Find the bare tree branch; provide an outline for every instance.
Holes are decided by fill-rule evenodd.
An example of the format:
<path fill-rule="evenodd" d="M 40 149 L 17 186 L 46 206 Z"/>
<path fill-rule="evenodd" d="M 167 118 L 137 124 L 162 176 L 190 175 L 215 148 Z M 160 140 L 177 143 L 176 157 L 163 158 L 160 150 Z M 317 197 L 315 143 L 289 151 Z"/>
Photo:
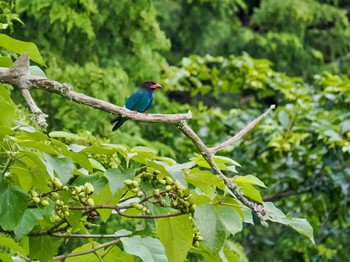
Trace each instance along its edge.
<path fill-rule="evenodd" d="M 84 104 L 104 111 L 124 116 L 134 120 L 145 122 L 160 122 L 164 123 L 177 124 L 178 129 L 188 137 L 198 149 L 204 158 L 208 163 L 216 174 L 222 179 L 227 187 L 235 197 L 245 205 L 255 212 L 256 215 L 260 218 L 262 223 L 266 226 L 266 222 L 264 218 L 265 212 L 263 205 L 254 202 L 244 196 L 233 182 L 223 174 L 214 160 L 213 156 L 218 152 L 223 149 L 242 138 L 247 133 L 275 108 L 274 104 L 263 114 L 251 122 L 243 129 L 234 136 L 221 144 L 211 148 L 207 147 L 200 138 L 188 125 L 186 121 L 192 117 L 191 111 L 186 114 L 146 114 L 134 112 L 122 107 L 116 106 L 110 103 L 79 93 L 72 91 L 72 87 L 67 84 L 58 82 L 42 77 L 34 76 L 29 74 L 29 58 L 27 54 L 23 54 L 17 59 L 12 68 L 0 68 L 0 82 L 8 83 L 17 86 L 21 91 L 35 117 L 41 126 L 46 126 L 45 119 L 46 115 L 41 112 L 30 95 L 29 91 L 35 88 L 45 90 L 52 93 L 56 93 L 78 103 Z M 114 207 L 103 206 L 94 208 L 113 208 L 121 215 L 131 217 L 136 217 L 122 213 L 119 207 Z M 137 216 L 137 218 L 157 218 L 162 216 L 146 215 L 144 216 Z M 74 207 L 78 209 L 87 209 L 84 207 Z M 174 213 L 173 215 L 181 215 L 181 213 Z M 165 214 L 164 216 L 169 216 L 169 214 Z"/>
<path fill-rule="evenodd" d="M 48 235 L 53 237 L 62 238 L 117 238 L 128 237 L 131 235 L 129 234 L 118 235 L 114 234 L 81 234 L 73 233 L 69 234 L 51 233 L 48 231 L 44 232 L 36 232 L 28 234 L 30 236 L 39 236 Z"/>
<path fill-rule="evenodd" d="M 63 260 L 69 257 L 72 257 L 84 255 L 91 253 L 93 253 L 102 248 L 108 247 L 116 244 L 121 240 L 117 239 L 109 242 L 104 243 L 95 247 L 91 249 L 79 252 L 71 253 L 69 254 L 56 256 L 51 259 L 54 260 Z"/>
<path fill-rule="evenodd" d="M 190 111 L 186 114 L 145 114 L 132 111 L 124 107 L 116 106 L 110 103 L 79 93 L 72 91 L 72 87 L 70 85 L 47 79 L 43 77 L 35 76 L 29 74 L 29 58 L 28 54 L 23 54 L 17 59 L 12 68 L 0 68 L 0 82 L 11 84 L 18 87 L 21 90 L 28 105 L 35 118 L 40 120 L 39 124 L 45 128 L 47 124 L 42 120 L 46 117 L 37 106 L 29 94 L 28 90 L 32 89 L 42 89 L 52 93 L 58 94 L 78 103 L 83 104 L 108 112 L 121 115 L 137 121 L 148 122 L 175 123 L 192 118 L 192 114 Z M 24 93 L 23 90 L 27 90 Z"/>
<path fill-rule="evenodd" d="M 227 147 L 240 139 L 246 134 L 254 127 L 275 108 L 275 105 L 271 105 L 269 109 L 264 113 L 254 120 L 252 121 L 245 127 L 234 136 L 221 144 L 211 148 L 209 150 L 211 154 L 214 154 L 219 151 Z"/>

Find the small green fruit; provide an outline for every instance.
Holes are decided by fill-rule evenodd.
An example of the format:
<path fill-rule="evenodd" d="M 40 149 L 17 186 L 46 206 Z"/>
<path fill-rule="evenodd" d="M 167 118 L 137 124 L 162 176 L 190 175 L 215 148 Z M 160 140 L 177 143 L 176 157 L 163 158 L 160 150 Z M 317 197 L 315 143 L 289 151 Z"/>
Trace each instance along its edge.
<path fill-rule="evenodd" d="M 41 203 L 41 205 L 45 206 L 43 207 L 49 206 L 49 202 L 46 200 L 42 200 Z"/>
<path fill-rule="evenodd" d="M 36 203 L 40 203 L 40 201 L 41 201 L 39 197 L 33 197 L 32 200 Z"/>

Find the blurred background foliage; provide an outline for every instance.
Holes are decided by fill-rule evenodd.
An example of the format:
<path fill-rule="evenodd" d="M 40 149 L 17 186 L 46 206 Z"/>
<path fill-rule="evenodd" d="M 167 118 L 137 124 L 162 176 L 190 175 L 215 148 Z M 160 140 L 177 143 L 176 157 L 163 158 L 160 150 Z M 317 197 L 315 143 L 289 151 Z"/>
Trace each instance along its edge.
<path fill-rule="evenodd" d="M 189 123 L 208 145 L 215 145 L 233 135 L 273 103 L 277 105 L 275 112 L 252 132 L 224 152 L 242 164 L 241 175 L 254 174 L 270 188 L 265 192 L 265 199 L 276 202 L 282 210 L 293 212 L 293 216 L 307 217 L 314 228 L 316 247 L 291 231 L 274 225 L 266 229 L 262 227 L 249 227 L 232 239 L 241 243 L 250 261 L 346 261 L 349 256 L 350 215 L 349 211 L 350 155 L 350 78 L 350 48 L 349 2 L 340 0 L 220 0 L 140 0 L 136 1 L 86 0 L 45 1 L 1 0 L 0 5 L 0 22 L 10 25 L 5 33 L 17 39 L 34 42 L 39 48 L 47 67 L 43 68 L 49 78 L 72 84 L 75 90 L 120 105 L 141 82 L 148 79 L 159 81 L 165 88 L 165 92 L 157 92 L 151 112 L 174 113 L 192 111 L 194 117 Z M 112 133 L 109 121 L 113 116 L 75 104 L 54 95 L 38 91 L 35 97 L 43 111 L 49 115 L 49 129 L 70 131 L 76 133 L 89 131 L 95 142 L 100 140 L 126 144 L 130 146 L 143 145 L 156 149 L 157 154 L 174 158 L 179 162 L 185 161 L 195 150 L 188 140 L 172 126 L 128 121 L 117 133 Z M 26 109 L 17 107 L 21 118 L 31 121 Z M 20 97 L 13 91 L 13 97 L 20 103 Z M 13 54 L 0 50 L 8 56 Z"/>

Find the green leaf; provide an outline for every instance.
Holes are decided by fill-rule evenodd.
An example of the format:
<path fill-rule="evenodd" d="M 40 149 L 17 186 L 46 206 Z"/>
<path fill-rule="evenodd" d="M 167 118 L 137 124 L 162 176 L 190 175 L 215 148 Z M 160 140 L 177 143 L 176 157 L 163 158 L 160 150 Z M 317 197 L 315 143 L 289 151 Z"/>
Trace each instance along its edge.
<path fill-rule="evenodd" d="M 343 121 L 340 125 L 342 133 L 345 133 L 349 131 L 350 129 L 350 120 L 345 120 L 347 121 Z"/>
<path fill-rule="evenodd" d="M 47 170 L 51 177 L 54 177 L 54 171 L 58 176 L 63 184 L 67 183 L 68 181 L 72 176 L 74 168 L 75 168 L 72 159 L 60 156 L 49 155 L 49 154 L 44 153 L 43 156 L 44 157 Z"/>
<path fill-rule="evenodd" d="M 0 67 L 10 68 L 13 64 L 13 62 L 11 58 L 2 56 L 0 58 Z"/>
<path fill-rule="evenodd" d="M 280 110 L 278 114 L 278 119 L 281 124 L 284 128 L 287 128 L 289 124 L 289 117 L 287 113 L 283 110 Z"/>
<path fill-rule="evenodd" d="M 47 77 L 46 76 L 43 70 L 37 66 L 31 66 L 30 65 L 29 70 L 31 74 L 31 75 L 43 77 Z"/>
<path fill-rule="evenodd" d="M 95 262 L 93 261 L 99 262 L 103 256 L 104 250 L 105 249 L 101 248 L 93 252 L 86 254 L 73 257 L 70 257 L 64 260 L 67 262 L 77 262 L 84 261 Z M 76 248 L 72 251 L 72 254 L 77 253 L 83 252 L 94 248 L 97 246 L 101 245 L 101 244 L 95 241 L 90 242 L 92 243 L 88 243 Z"/>
<path fill-rule="evenodd" d="M 117 246 L 113 246 L 106 255 L 103 256 L 104 261 L 113 262 L 134 262 L 135 260 L 133 256 L 123 251 Z M 91 262 L 90 259 L 89 262 Z M 95 261 L 98 262 L 100 261 Z M 81 261 L 80 259 L 79 261 Z"/>
<path fill-rule="evenodd" d="M 3 262 L 12 262 L 15 260 L 13 260 L 11 255 L 7 253 L 4 253 L 0 252 L 0 261 Z"/>
<path fill-rule="evenodd" d="M 330 130 L 326 130 L 324 133 L 325 136 L 329 137 L 329 141 L 338 142 L 342 140 L 338 132 L 334 131 L 336 130 L 328 129 Z"/>
<path fill-rule="evenodd" d="M 53 138 L 61 138 L 72 139 L 81 140 L 82 138 L 81 136 L 71 133 L 63 131 L 54 131 L 49 133 L 49 136 Z"/>
<path fill-rule="evenodd" d="M 186 181 L 191 184 L 197 187 L 204 193 L 210 197 L 212 199 L 217 195 L 216 190 L 218 188 L 222 190 L 224 190 L 225 187 L 223 181 L 217 176 L 206 170 L 202 170 L 198 168 L 194 168 L 190 170 L 190 172 L 186 174 Z"/>
<path fill-rule="evenodd" d="M 178 261 L 181 262 L 186 260 L 187 254 L 192 245 L 192 241 L 193 229 L 190 222 L 188 215 L 184 215 L 175 217 L 163 218 L 157 221 L 157 234 L 165 249 L 165 252 L 169 261 L 174 262 Z"/>
<path fill-rule="evenodd" d="M 52 237 L 48 236 L 38 236 L 34 237 L 30 237 L 29 240 L 30 255 L 31 259 L 37 259 L 42 262 L 51 261 L 52 261 L 53 256 L 56 254 L 59 247 L 63 241 L 62 239 Z"/>
<path fill-rule="evenodd" d="M 291 227 L 298 232 L 303 235 L 310 239 L 310 241 L 314 244 L 315 244 L 313 234 L 313 229 L 309 223 L 306 219 L 295 218 L 287 216 L 271 202 L 265 202 L 264 205 L 266 213 L 266 218 L 271 221 L 279 223 L 290 226 Z"/>
<path fill-rule="evenodd" d="M 235 209 L 227 206 L 223 206 L 221 207 L 217 207 L 217 214 L 218 218 L 226 229 L 229 232 L 233 235 L 243 230 L 242 220 L 241 218 Z"/>
<path fill-rule="evenodd" d="M 226 245 L 225 246 L 224 252 L 223 252 L 227 261 L 234 262 L 247 262 L 249 261 L 246 255 L 242 246 L 237 243 L 235 243 L 231 241 L 227 241 Z"/>
<path fill-rule="evenodd" d="M 25 236 L 32 230 L 39 220 L 43 219 L 43 218 L 42 214 L 39 209 L 26 209 L 26 210 L 21 220 L 14 230 L 14 232 L 16 236 L 17 239 L 21 239 Z"/>
<path fill-rule="evenodd" d="M 165 254 L 164 248 L 158 239 L 157 239 L 150 237 L 142 238 L 139 236 L 132 236 L 134 237 L 126 238 L 121 238 L 121 240 L 123 244 L 124 249 L 127 253 L 135 255 L 141 258 L 143 261 L 148 262 L 156 262 L 167 261 L 167 258 Z"/>
<path fill-rule="evenodd" d="M 213 158 L 217 165 L 218 165 L 219 169 L 225 171 L 229 171 L 237 173 L 236 168 L 236 166 L 240 167 L 241 166 L 239 163 L 232 159 L 227 157 L 221 156 L 214 156 Z M 189 159 L 192 161 L 196 164 L 201 167 L 207 168 L 211 168 L 210 166 L 203 157 L 202 155 L 196 154 L 194 155 L 196 156 Z"/>
<path fill-rule="evenodd" d="M 44 192 L 49 190 L 49 188 L 47 184 L 47 181 L 50 177 L 45 164 L 45 160 L 40 157 L 36 154 L 27 150 L 22 152 L 23 154 L 21 161 L 23 161 L 28 169 L 30 170 L 30 173 L 32 177 L 32 185 L 39 190 Z M 19 171 L 19 179 L 20 177 L 20 169 Z"/>
<path fill-rule="evenodd" d="M 22 256 L 27 256 L 28 252 L 15 242 L 13 239 L 4 237 L 0 237 L 0 246 L 4 246 L 8 248 L 13 252 L 18 253 Z"/>
<path fill-rule="evenodd" d="M 0 46 L 17 53 L 20 54 L 28 53 L 30 57 L 31 60 L 39 64 L 44 66 L 45 64 L 41 55 L 37 47 L 34 43 L 17 40 L 6 35 L 2 34 L 0 34 Z"/>
<path fill-rule="evenodd" d="M 122 182 L 124 182 L 124 180 L 132 178 L 132 177 L 129 172 L 125 173 L 126 172 L 122 173 L 120 169 L 113 168 L 105 171 L 104 176 L 108 179 L 109 183 L 110 190 L 113 195 L 114 195 L 119 192 L 119 190 L 123 188 L 126 185 Z"/>
<path fill-rule="evenodd" d="M 228 235 L 228 233 L 223 225 L 219 219 L 217 215 L 216 210 L 212 205 L 208 204 L 204 204 L 197 207 L 194 214 L 195 222 L 200 232 L 204 239 L 204 241 L 207 245 L 212 251 L 217 252 L 221 249 Z"/>
<path fill-rule="evenodd" d="M 52 154 L 56 154 L 57 153 L 54 148 L 50 145 L 48 145 L 39 141 L 29 140 L 14 139 L 14 141 L 22 146 L 39 150 L 39 151 L 48 153 Z"/>
<path fill-rule="evenodd" d="M 257 184 L 260 186 L 266 187 L 265 186 L 260 180 L 255 177 L 251 175 L 247 175 L 249 176 L 235 176 L 233 180 L 233 181 L 241 190 L 243 194 L 251 199 L 256 201 L 260 203 L 264 202 L 263 201 L 259 191 L 252 186 Z"/>
<path fill-rule="evenodd" d="M 18 224 L 22 218 L 27 207 L 29 201 L 29 197 L 20 187 L 16 186 L 11 186 L 7 187 L 0 183 L 0 226 L 5 230 L 13 230 Z"/>
<path fill-rule="evenodd" d="M 9 91 L 2 85 L 0 85 L 0 110 L 1 114 L 0 121 L 0 126 L 11 127 L 13 124 L 13 120 L 16 116 L 13 102 L 12 102 Z"/>
<path fill-rule="evenodd" d="M 87 153 L 94 154 L 98 154 L 111 155 L 116 153 L 116 150 L 114 149 L 107 148 L 99 146 L 89 146 L 82 150 L 82 152 Z"/>
<path fill-rule="evenodd" d="M 234 177 L 234 181 L 237 185 L 250 184 L 258 186 L 265 188 L 266 188 L 265 184 L 260 180 L 256 177 L 252 175 L 248 175 L 246 176 L 236 176 Z"/>
<path fill-rule="evenodd" d="M 96 169 L 100 171 L 104 171 L 106 170 L 102 165 L 101 163 L 96 160 L 92 158 L 89 158 L 90 163 L 92 167 L 92 168 Z"/>

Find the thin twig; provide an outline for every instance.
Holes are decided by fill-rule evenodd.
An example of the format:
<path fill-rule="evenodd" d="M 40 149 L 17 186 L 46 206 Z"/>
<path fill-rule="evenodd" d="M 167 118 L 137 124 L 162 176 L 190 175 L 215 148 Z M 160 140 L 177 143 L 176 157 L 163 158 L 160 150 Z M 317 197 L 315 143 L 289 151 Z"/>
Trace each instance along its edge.
<path fill-rule="evenodd" d="M 175 213 L 166 214 L 152 215 L 131 215 L 123 213 L 121 210 L 124 209 L 133 208 L 130 206 L 117 206 L 99 205 L 95 205 L 93 208 L 89 206 L 73 206 L 69 207 L 69 209 L 74 210 L 86 210 L 105 209 L 112 209 L 116 211 L 119 215 L 129 218 L 136 218 L 155 219 L 160 218 L 171 217 L 183 215 L 185 214 L 181 212 Z"/>
<path fill-rule="evenodd" d="M 103 248 L 117 244 L 120 240 L 118 239 L 108 242 L 104 243 L 95 247 L 91 249 L 79 252 L 62 255 L 56 256 L 51 259 L 54 260 L 61 260 L 65 259 L 69 257 L 72 257 L 84 255 L 91 253 L 93 253 L 102 248 Z"/>
<path fill-rule="evenodd" d="M 240 139 L 246 134 L 255 126 L 275 108 L 275 105 L 271 105 L 269 109 L 264 113 L 254 120 L 252 121 L 245 127 L 234 136 L 231 138 L 222 143 L 221 144 L 211 148 L 209 148 L 209 152 L 212 154 L 214 154 L 223 149 L 227 147 Z"/>
<path fill-rule="evenodd" d="M 131 235 L 129 234 L 118 235 L 112 234 L 80 234 L 76 233 L 66 234 L 55 233 L 45 232 L 33 232 L 35 233 L 30 233 L 29 236 L 39 236 L 48 235 L 53 237 L 64 238 L 116 238 L 127 237 Z"/>

